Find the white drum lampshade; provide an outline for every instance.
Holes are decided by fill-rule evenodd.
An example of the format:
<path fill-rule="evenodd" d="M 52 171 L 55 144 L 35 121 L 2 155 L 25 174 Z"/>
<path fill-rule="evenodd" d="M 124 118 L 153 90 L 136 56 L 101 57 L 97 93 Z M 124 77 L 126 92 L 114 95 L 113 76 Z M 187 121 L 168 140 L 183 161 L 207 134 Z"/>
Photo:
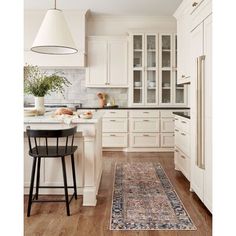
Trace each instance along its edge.
<path fill-rule="evenodd" d="M 46 14 L 35 39 L 31 48 L 32 51 L 39 53 L 57 55 L 73 54 L 79 51 L 77 50 L 71 34 L 68 27 L 67 23 L 61 10 L 54 8 L 56 9 L 49 9 Z"/>

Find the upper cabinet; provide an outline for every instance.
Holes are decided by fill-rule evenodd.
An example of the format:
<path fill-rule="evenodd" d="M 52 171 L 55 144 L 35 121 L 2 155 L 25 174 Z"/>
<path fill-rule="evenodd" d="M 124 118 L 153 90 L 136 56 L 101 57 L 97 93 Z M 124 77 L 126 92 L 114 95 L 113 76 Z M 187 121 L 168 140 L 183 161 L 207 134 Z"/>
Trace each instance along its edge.
<path fill-rule="evenodd" d="M 130 104 L 135 106 L 144 105 L 158 105 L 158 34 L 131 34 L 130 37 L 130 98 Z"/>
<path fill-rule="evenodd" d="M 130 80 L 130 99 L 129 104 L 132 106 L 158 106 L 156 105 L 165 106 L 186 105 L 187 93 L 187 88 L 183 85 L 177 85 L 177 34 L 145 34 L 139 33 L 141 34 L 130 34 L 130 75 L 129 73 Z"/>
<path fill-rule="evenodd" d="M 191 82 L 191 79 L 190 74 L 191 74 L 190 67 L 191 69 L 190 62 L 191 57 L 190 52 L 190 37 L 191 39 L 190 32 L 190 19 L 191 5 L 190 7 L 188 3 L 186 5 L 184 1 L 177 10 L 174 15 L 176 17 L 177 21 L 177 25 L 178 45 L 178 53 L 177 55 L 178 63 L 177 82 L 178 84 L 189 83 Z"/>
<path fill-rule="evenodd" d="M 88 67 L 86 71 L 86 87 L 128 87 L 128 70 L 127 72 L 128 64 L 128 59 L 127 61 L 128 53 L 128 43 L 126 37 L 108 37 L 96 36 L 88 37 L 88 64 L 87 62 Z"/>
<path fill-rule="evenodd" d="M 74 41 L 78 49 L 78 53 L 73 54 L 69 55 L 49 55 L 36 53 L 31 51 L 30 49 L 36 36 L 45 15 L 47 11 L 37 10 L 25 10 L 24 15 L 24 59 L 25 63 L 35 65 L 42 67 L 48 67 L 61 68 L 72 67 L 76 68 L 85 66 L 86 58 L 85 36 L 86 32 L 86 20 L 88 16 L 88 11 L 63 10 L 63 12 L 71 32 Z"/>

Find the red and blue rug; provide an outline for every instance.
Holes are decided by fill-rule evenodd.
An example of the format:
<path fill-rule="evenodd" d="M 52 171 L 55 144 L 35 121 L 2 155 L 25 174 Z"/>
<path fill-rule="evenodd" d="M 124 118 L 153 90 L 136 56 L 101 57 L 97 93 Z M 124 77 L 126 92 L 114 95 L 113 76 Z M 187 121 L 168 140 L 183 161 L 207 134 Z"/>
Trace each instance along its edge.
<path fill-rule="evenodd" d="M 135 163 L 117 163 L 115 170 L 115 174 L 113 194 L 111 218 L 110 223 L 110 229 L 113 230 L 197 230 L 194 224 L 169 180 L 163 169 L 159 163 L 141 162 Z"/>

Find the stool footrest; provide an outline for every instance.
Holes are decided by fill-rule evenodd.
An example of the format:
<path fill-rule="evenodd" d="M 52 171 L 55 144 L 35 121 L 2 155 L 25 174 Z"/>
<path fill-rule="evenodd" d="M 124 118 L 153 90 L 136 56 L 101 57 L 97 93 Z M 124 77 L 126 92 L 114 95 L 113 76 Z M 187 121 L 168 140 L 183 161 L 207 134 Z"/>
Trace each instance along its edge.
<path fill-rule="evenodd" d="M 64 186 L 40 186 L 37 188 L 64 188 Z M 67 188 L 74 188 L 74 186 L 67 186 Z"/>

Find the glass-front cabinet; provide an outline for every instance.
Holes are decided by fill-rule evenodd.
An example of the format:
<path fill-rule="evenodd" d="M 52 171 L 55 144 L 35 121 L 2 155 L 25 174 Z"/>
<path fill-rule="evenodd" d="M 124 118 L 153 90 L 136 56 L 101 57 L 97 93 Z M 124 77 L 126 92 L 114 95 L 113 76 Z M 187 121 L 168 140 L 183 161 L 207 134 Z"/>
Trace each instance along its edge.
<path fill-rule="evenodd" d="M 160 88 L 159 95 L 159 105 L 186 105 L 186 87 L 182 85 L 177 85 L 177 51 L 178 53 L 177 46 L 177 34 L 159 34 L 159 41 L 160 55 L 159 53 L 160 61 L 160 69 L 159 84 Z"/>
<path fill-rule="evenodd" d="M 133 53 L 132 60 L 132 105 L 158 105 L 158 78 L 157 80 L 158 72 L 158 60 L 157 62 L 158 54 L 158 36 L 155 34 L 138 34 L 136 35 L 132 35 L 132 55 Z"/>
<path fill-rule="evenodd" d="M 140 106 L 145 105 L 150 106 L 186 105 L 186 88 L 182 85 L 177 85 L 177 36 L 173 34 L 157 34 L 131 34 L 131 66 L 130 75 L 131 79 L 130 94 L 130 105 L 135 106 Z"/>

